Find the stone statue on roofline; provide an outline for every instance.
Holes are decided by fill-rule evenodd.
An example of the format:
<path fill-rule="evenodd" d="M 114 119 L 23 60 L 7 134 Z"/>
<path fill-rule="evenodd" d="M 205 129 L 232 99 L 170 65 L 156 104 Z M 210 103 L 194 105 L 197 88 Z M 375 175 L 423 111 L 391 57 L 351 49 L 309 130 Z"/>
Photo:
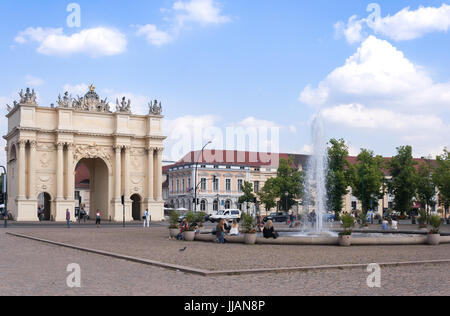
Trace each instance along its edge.
<path fill-rule="evenodd" d="M 127 103 L 126 97 L 123 97 L 121 102 L 119 104 L 119 101 L 120 100 L 116 99 L 116 111 L 118 112 L 127 113 L 131 113 L 131 101 L 129 98 Z"/>
<path fill-rule="evenodd" d="M 149 114 L 152 115 L 161 115 L 162 113 L 162 105 L 160 101 L 158 106 L 158 101 L 157 101 L 156 99 L 152 105 L 152 102 L 149 103 Z"/>

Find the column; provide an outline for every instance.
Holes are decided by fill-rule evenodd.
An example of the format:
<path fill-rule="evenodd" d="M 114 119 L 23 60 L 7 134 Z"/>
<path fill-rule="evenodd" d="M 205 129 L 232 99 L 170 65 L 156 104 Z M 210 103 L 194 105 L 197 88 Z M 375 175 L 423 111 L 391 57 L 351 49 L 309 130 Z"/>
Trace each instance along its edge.
<path fill-rule="evenodd" d="M 156 176 L 156 201 L 162 201 L 162 156 L 163 148 L 158 148 L 156 152 L 156 172 L 155 170 Z"/>
<path fill-rule="evenodd" d="M 36 163 L 36 152 L 37 142 L 35 141 L 30 141 L 30 146 L 29 163 L 28 184 L 28 191 L 29 195 L 28 199 L 36 200 L 37 198 L 36 194 L 35 193 L 35 183 Z"/>
<path fill-rule="evenodd" d="M 115 165 L 114 180 L 115 186 L 114 197 L 115 199 L 120 201 L 121 197 L 121 147 L 116 145 L 115 150 Z"/>
<path fill-rule="evenodd" d="M 124 148 L 124 193 L 126 202 L 129 198 L 130 200 L 129 180 L 130 176 L 129 168 L 130 158 L 130 147 L 126 146 Z"/>
<path fill-rule="evenodd" d="M 148 163 L 147 172 L 148 170 L 147 179 L 147 196 L 149 201 L 154 201 L 154 152 L 154 148 L 150 146 L 147 150 L 148 159 Z"/>
<path fill-rule="evenodd" d="M 18 182 L 17 180 L 18 186 L 18 199 L 25 199 L 25 193 L 26 179 L 25 172 L 26 162 L 26 158 L 25 151 L 26 141 L 22 140 L 20 140 L 17 145 L 18 149 Z"/>
<path fill-rule="evenodd" d="M 74 180 L 74 175 L 73 156 L 73 144 L 68 144 L 67 147 L 67 151 L 66 170 L 67 174 L 66 181 L 66 188 L 67 190 L 66 195 L 66 199 L 69 200 L 74 200 L 74 190 L 75 192 L 74 186 L 75 178 Z"/>
<path fill-rule="evenodd" d="M 63 173 L 64 169 L 63 162 L 63 151 L 64 143 L 61 142 L 57 144 L 57 171 L 56 169 L 57 175 L 57 188 L 56 199 L 59 200 L 63 199 L 64 195 L 64 187 L 63 178 L 64 180 Z"/>

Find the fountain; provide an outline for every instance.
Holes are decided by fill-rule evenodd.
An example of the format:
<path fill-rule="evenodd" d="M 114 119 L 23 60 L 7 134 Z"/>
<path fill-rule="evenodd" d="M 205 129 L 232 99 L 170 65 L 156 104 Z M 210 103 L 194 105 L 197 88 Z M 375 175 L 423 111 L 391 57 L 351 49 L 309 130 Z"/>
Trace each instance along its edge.
<path fill-rule="evenodd" d="M 321 235 L 328 232 L 323 225 L 323 220 L 326 213 L 327 203 L 326 179 L 328 167 L 328 160 L 327 143 L 325 139 L 323 120 L 322 119 L 320 111 L 315 117 L 312 124 L 312 132 L 313 152 L 308 161 L 306 173 L 304 203 L 309 213 L 312 206 L 317 217 L 316 218 L 315 225 L 312 233 Z"/>

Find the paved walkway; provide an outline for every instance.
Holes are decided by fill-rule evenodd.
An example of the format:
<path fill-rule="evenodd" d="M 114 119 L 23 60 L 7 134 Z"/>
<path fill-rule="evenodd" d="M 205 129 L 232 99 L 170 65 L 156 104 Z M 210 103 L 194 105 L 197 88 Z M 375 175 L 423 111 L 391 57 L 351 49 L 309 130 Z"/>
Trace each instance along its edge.
<path fill-rule="evenodd" d="M 142 227 L 114 228 L 110 227 L 94 228 L 74 227 L 70 229 L 64 228 L 43 229 L 39 228 L 15 228 L 10 231 L 44 239 L 77 246 L 95 249 L 167 263 L 201 269 L 214 271 L 267 268 L 275 268 L 343 264 L 357 264 L 450 259 L 450 244 L 445 244 L 435 247 L 424 245 L 398 246 L 376 246 L 352 247 L 348 248 L 333 246 L 302 246 L 258 245 L 230 244 L 220 245 L 212 243 L 190 242 L 177 241 L 168 239 L 168 228 L 154 227 L 146 230 Z M 187 246 L 185 251 L 179 251 Z"/>
<path fill-rule="evenodd" d="M 0 293 L 12 295 L 174 295 L 192 296 L 215 295 L 219 293 L 224 296 L 318 295 L 447 295 L 450 284 L 450 264 L 444 264 L 407 267 L 398 267 L 382 268 L 381 288 L 370 289 L 365 283 L 369 273 L 362 269 L 321 271 L 317 272 L 214 277 L 206 278 L 106 257 L 9 236 L 0 231 L 0 243 L 2 247 L 0 254 Z M 78 263 L 81 268 L 81 289 L 69 289 L 66 284 L 66 279 L 69 274 L 66 270 L 69 263 Z M 221 258 L 229 256 L 225 251 Z M 96 244 L 95 238 L 90 245 Z"/>

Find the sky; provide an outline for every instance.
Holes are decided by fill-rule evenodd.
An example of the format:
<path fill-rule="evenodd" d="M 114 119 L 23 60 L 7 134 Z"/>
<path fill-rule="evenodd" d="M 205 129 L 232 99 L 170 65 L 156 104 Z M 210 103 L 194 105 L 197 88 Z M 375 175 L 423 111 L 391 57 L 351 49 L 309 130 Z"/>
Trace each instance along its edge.
<path fill-rule="evenodd" d="M 373 1 L 207 0 L 158 0 L 34 1 L 2 0 L 0 7 L 0 126 L 2 135 L 7 134 L 6 105 L 18 99 L 18 90 L 30 87 L 36 89 L 39 106 L 50 106 L 67 90 L 74 97 L 86 93 L 91 82 L 97 87 L 97 94 L 113 103 L 124 95 L 131 100 L 133 114 L 148 114 L 148 102 L 157 99 L 163 103 L 165 146 L 164 159 L 176 161 L 191 150 L 198 150 L 211 139 L 210 149 L 241 149 L 308 154 L 312 152 L 310 129 L 313 119 L 319 113 L 324 120 L 326 138 L 345 138 L 351 154 L 356 155 L 363 147 L 385 156 L 395 155 L 397 146 L 412 145 L 415 157 L 437 155 L 450 145 L 450 58 L 450 3 L 439 1 Z M 4 164 L 5 141 L 1 141 L 0 163 Z M 246 142 L 241 143 L 235 135 L 243 136 Z"/>

